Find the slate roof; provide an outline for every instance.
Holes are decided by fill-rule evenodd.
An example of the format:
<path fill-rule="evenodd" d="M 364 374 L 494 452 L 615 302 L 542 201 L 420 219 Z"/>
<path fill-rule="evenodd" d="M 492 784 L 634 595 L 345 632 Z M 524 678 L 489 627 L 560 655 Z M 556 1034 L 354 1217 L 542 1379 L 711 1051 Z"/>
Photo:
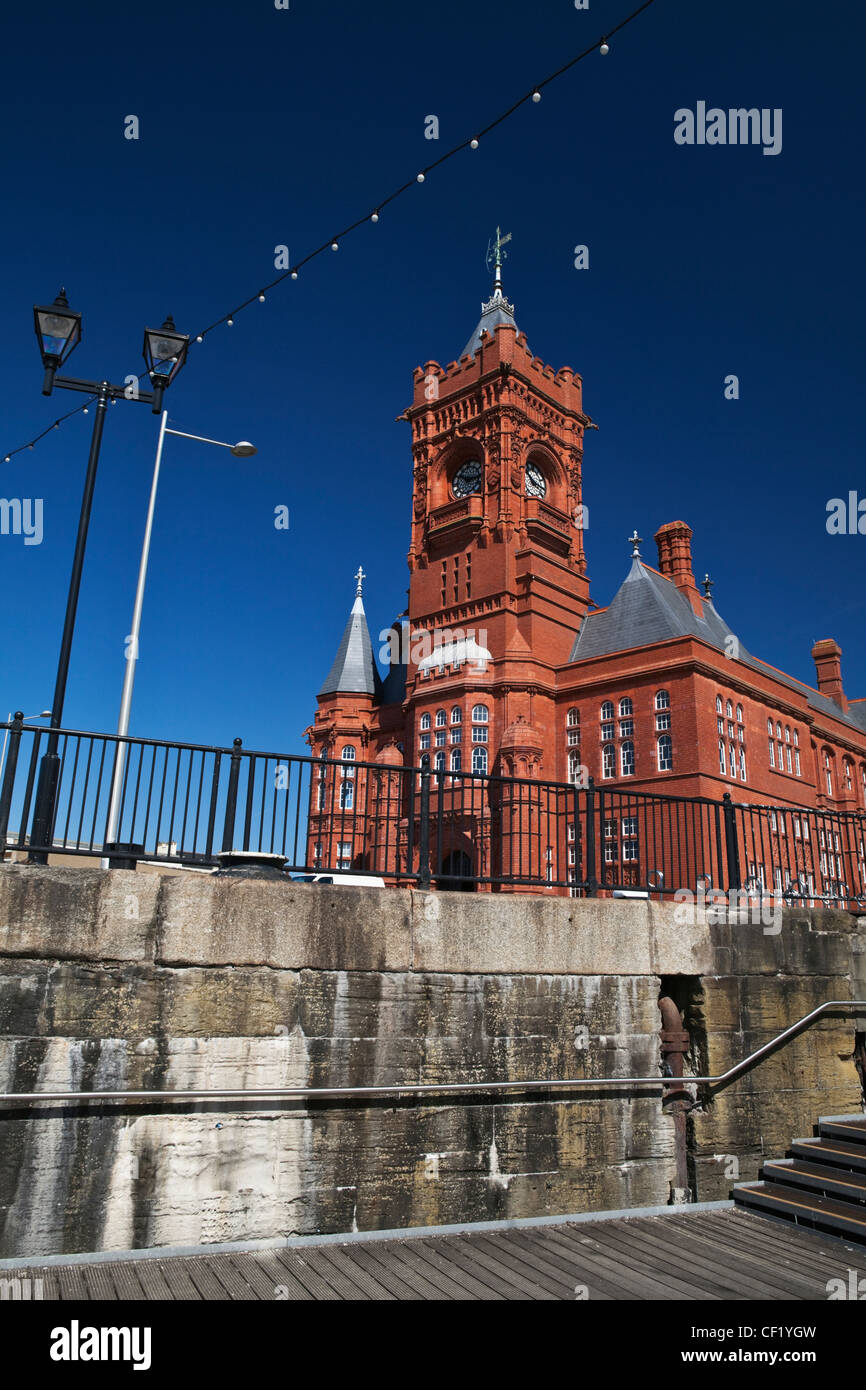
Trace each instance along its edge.
<path fill-rule="evenodd" d="M 341 692 L 364 693 L 378 696 L 381 691 L 381 682 L 374 657 L 362 599 L 360 595 L 355 600 L 333 664 L 319 695 Z"/>
<path fill-rule="evenodd" d="M 499 324 L 508 324 L 517 328 L 514 316 L 514 308 L 501 293 L 494 292 L 490 300 L 482 305 L 482 314 L 474 332 L 467 343 L 461 355 L 474 355 L 480 346 L 481 333 L 485 330 L 492 335 Z"/>
<path fill-rule="evenodd" d="M 698 616 L 685 596 L 674 583 L 647 566 L 636 556 L 626 579 L 608 607 L 586 615 L 573 644 L 570 662 L 577 662 L 676 638 L 690 636 L 702 639 L 718 650 L 726 651 L 726 639 L 737 636 L 716 610 L 711 600 L 702 600 L 703 616 Z M 851 706 L 847 714 L 832 700 L 750 654 L 738 636 L 740 661 L 751 668 L 780 682 L 804 697 L 811 708 L 850 725 L 862 732 L 866 729 L 866 700 Z"/>

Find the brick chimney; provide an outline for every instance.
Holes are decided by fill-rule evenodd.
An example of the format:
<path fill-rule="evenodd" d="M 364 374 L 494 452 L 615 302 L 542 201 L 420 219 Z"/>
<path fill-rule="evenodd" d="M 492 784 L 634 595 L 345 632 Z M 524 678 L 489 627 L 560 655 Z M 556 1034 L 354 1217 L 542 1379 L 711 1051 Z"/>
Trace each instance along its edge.
<path fill-rule="evenodd" d="M 848 711 L 848 702 L 843 690 L 841 672 L 841 649 L 834 639 L 824 639 L 815 643 L 811 652 L 816 668 L 818 691 L 838 704 L 843 712 Z"/>
<path fill-rule="evenodd" d="M 682 521 L 675 521 L 662 525 L 654 537 L 658 547 L 659 569 L 662 575 L 673 582 L 683 593 L 698 616 L 703 616 L 703 608 L 692 570 L 691 541 L 692 529 Z"/>

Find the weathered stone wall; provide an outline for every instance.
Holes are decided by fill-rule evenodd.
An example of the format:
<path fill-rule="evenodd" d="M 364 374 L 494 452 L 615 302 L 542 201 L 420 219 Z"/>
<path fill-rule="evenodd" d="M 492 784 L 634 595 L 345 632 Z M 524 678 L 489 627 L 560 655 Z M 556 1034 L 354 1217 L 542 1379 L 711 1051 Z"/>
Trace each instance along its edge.
<path fill-rule="evenodd" d="M 659 987 L 673 990 L 694 1033 L 694 1069 L 719 1072 L 826 998 L 866 998 L 865 925 L 842 913 L 788 913 L 779 935 L 765 935 L 760 925 L 681 926 L 671 905 L 381 890 L 203 876 L 172 876 L 7 865 L 0 869 L 0 1090 L 362 1085 L 463 1080 L 654 1074 L 659 1070 Z M 665 1203 L 674 1177 L 673 1124 L 656 1095 L 594 1089 L 554 1096 L 350 1102 L 150 1103 L 0 1107 L 0 1256 L 123 1248 L 487 1219 Z M 694 1196 L 704 1201 L 728 1195 L 732 1158 L 744 1179 L 755 1175 L 762 1154 L 781 1154 L 795 1133 L 809 1133 L 817 1114 L 859 1109 L 860 1081 L 851 1056 L 857 1019 L 825 1019 L 731 1086 L 699 1101 L 688 1122 Z"/>

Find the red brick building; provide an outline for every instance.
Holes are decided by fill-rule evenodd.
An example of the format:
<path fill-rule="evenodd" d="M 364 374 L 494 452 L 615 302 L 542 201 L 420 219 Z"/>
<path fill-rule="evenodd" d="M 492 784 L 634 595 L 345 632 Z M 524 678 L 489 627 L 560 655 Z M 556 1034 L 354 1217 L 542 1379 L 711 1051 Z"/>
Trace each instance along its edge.
<path fill-rule="evenodd" d="M 590 602 L 585 549 L 582 468 L 585 433 L 595 428 L 583 408 L 581 378 L 569 367 L 554 368 L 532 353 L 503 292 L 498 268 L 493 294 L 461 356 L 444 367 L 432 360 L 415 370 L 413 402 L 400 417 L 411 426 L 412 478 L 409 609 L 388 631 L 391 662 L 380 677 L 358 581 L 356 600 L 307 737 L 314 753 L 348 764 L 322 775 L 310 822 L 310 861 L 375 868 L 375 855 L 359 856 L 361 823 L 376 819 L 372 785 L 354 776 L 351 763 L 417 766 L 426 751 L 444 789 L 461 782 L 461 819 L 454 814 L 446 848 L 451 868 L 500 879 L 506 872 L 507 848 L 489 844 L 484 813 L 467 788 L 465 773 L 493 773 L 581 786 L 590 775 L 600 789 L 755 803 L 854 811 L 866 809 L 866 699 L 845 698 L 839 648 L 830 638 L 814 645 L 815 689 L 751 655 L 712 603 L 710 582 L 694 580 L 690 526 L 673 520 L 657 530 L 658 567 L 643 559 L 636 533 L 623 583 L 605 608 Z M 408 811 L 393 773 L 378 825 L 382 843 L 407 832 Z M 621 866 L 620 881 L 628 882 L 628 817 L 615 827 L 599 857 Z M 567 815 L 540 855 L 579 863 Z M 843 875 L 866 891 L 862 843 Z M 321 847 L 323 833 L 338 837 L 330 855 Z M 761 876 L 762 865 L 748 864 L 743 871 Z"/>

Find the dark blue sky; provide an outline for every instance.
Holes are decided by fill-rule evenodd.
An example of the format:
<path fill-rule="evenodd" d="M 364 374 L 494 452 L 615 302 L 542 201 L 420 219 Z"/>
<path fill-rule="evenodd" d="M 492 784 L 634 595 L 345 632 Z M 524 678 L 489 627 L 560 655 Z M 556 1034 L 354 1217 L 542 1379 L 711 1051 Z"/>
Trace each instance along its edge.
<path fill-rule="evenodd" d="M 248 463 L 206 446 L 169 438 L 157 511 L 132 722 L 137 734 L 297 751 L 349 611 L 359 561 L 373 637 L 405 604 L 411 473 L 408 426 L 393 422 L 411 398 L 411 370 L 431 357 L 445 364 L 460 353 L 489 291 L 483 251 L 497 223 L 514 235 L 504 283 L 533 352 L 583 374 L 585 407 L 601 428 L 587 439 L 584 475 L 592 597 L 605 604 L 628 570 L 627 535 L 637 526 L 652 564 L 658 524 L 681 517 L 693 526 L 696 573 L 713 575 L 717 607 L 753 652 L 812 684 L 811 642 L 829 635 L 841 642 L 848 695 L 866 695 L 866 537 L 826 534 L 826 501 L 866 487 L 863 463 L 862 66 L 864 7 L 730 0 L 723 5 L 659 0 L 610 46 L 563 77 L 471 152 L 463 152 L 341 245 L 197 346 L 167 398 L 175 427 L 223 439 L 252 438 L 261 453 Z M 291 7 L 186 0 L 166 10 L 49 3 L 6 16 L 0 69 L 3 116 L 1 457 L 80 400 L 67 391 L 44 400 L 30 308 L 65 285 L 85 331 L 67 371 L 87 377 L 139 373 L 142 330 L 172 312 L 180 329 L 196 332 L 273 277 L 273 246 L 285 242 L 297 259 L 501 110 L 631 10 L 635 0 L 596 0 L 579 13 L 571 0 L 440 0 L 434 7 L 395 0 L 291 0 Z M 147 407 L 117 404 L 107 421 L 67 696 L 68 727 L 114 729 L 157 426 Z M 0 663 L 0 712 L 49 706 L 92 417 L 78 417 L 2 468 L 2 496 L 44 498 L 44 543 L 0 536 L 5 635 Z M 680 147 L 673 142 L 674 110 L 697 104 L 783 108 L 783 152 L 770 158 L 755 147 Z M 440 144 L 424 140 L 424 117 L 441 119 Z M 725 374 L 739 375 L 740 401 L 723 399 Z M 575 244 L 590 246 L 590 270 L 573 269 Z M 289 532 L 273 529 L 274 507 L 290 507 Z M 140 141 L 123 139 L 126 115 L 140 117 Z"/>

